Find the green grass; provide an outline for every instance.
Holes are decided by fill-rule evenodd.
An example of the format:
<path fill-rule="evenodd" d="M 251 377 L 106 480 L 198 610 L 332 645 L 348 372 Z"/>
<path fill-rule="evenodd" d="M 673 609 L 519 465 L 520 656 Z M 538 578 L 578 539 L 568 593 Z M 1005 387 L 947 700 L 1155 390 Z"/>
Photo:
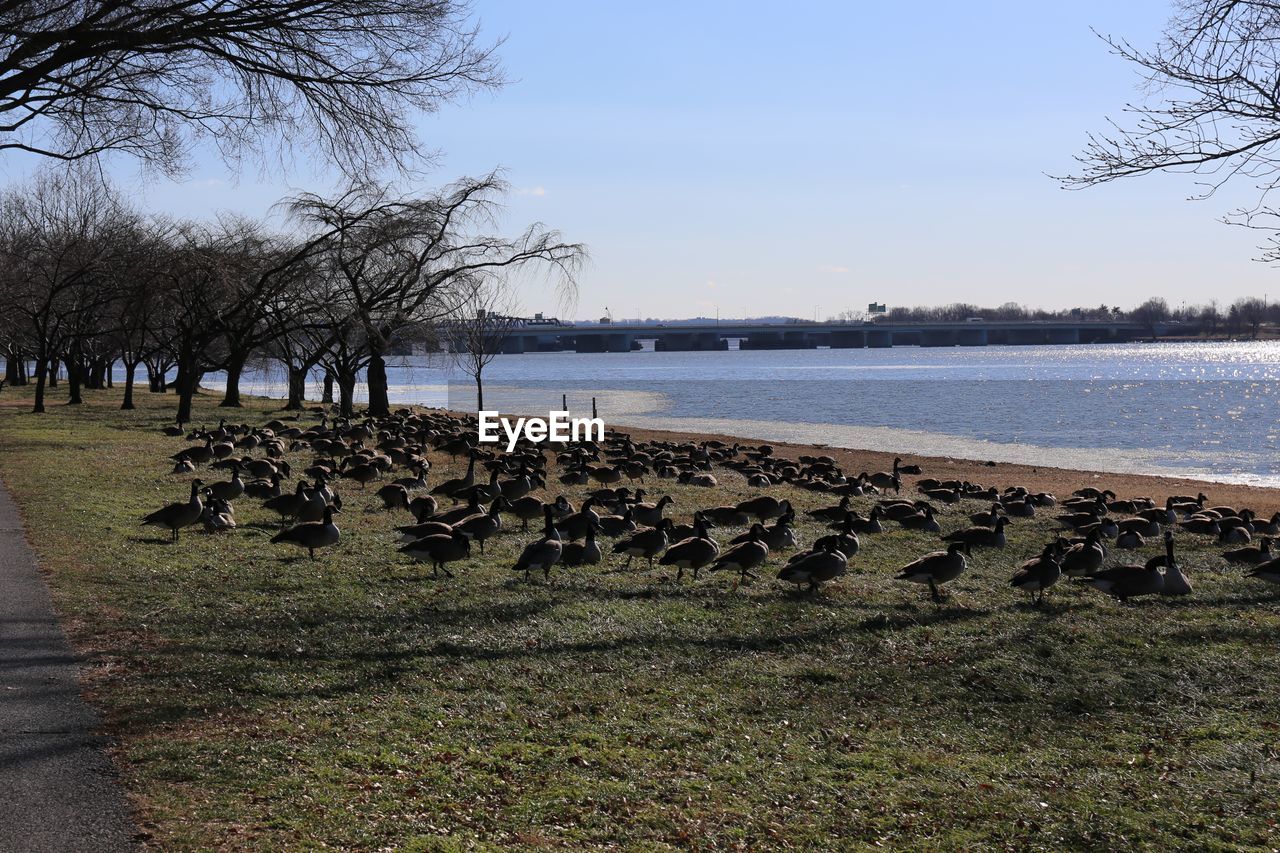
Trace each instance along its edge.
<path fill-rule="evenodd" d="M 313 563 L 267 541 L 275 528 L 251 500 L 237 502 L 238 532 L 216 538 L 190 532 L 174 547 L 137 519 L 164 502 L 185 498 L 187 479 L 170 475 L 166 457 L 185 444 L 157 433 L 173 401 L 142 393 L 140 411 L 121 414 L 114 392 L 89 392 L 85 407 L 54 406 L 45 417 L 0 404 L 0 472 L 21 504 L 59 606 L 78 645 L 90 654 L 89 687 L 118 741 L 117 756 L 148 830 L 162 846 L 442 848 L 483 845 L 763 846 L 1277 847 L 1280 788 L 1280 604 L 1274 589 L 1245 579 L 1204 543 L 1180 534 L 1180 553 L 1197 588 L 1193 597 L 1121 606 L 1079 587 L 1062 584 L 1039 611 L 1006 586 L 1014 565 L 1037 552 L 1054 525 L 1046 520 L 1017 522 L 1005 553 L 980 552 L 947 606 L 933 607 L 921 588 L 891 580 L 894 569 L 937 545 L 932 537 L 899 531 L 866 538 L 850 575 L 815 598 L 766 579 L 735 590 L 723 575 L 676 587 L 668 574 L 607 566 L 556 572 L 551 583 L 524 583 L 508 570 L 529 534 L 504 534 L 442 581 L 397 554 L 389 530 L 408 516 L 373 512 L 374 494 L 344 484 L 343 542 Z M 741 477 L 726 471 L 716 492 L 651 482 L 651 493 L 672 492 L 678 516 L 748 494 Z M 264 401 L 229 414 L 201 398 L 196 421 L 269 419 Z M 799 491 L 788 494 L 802 512 L 830 499 Z M 947 509 L 945 529 L 985 504 Z M 458 468 L 433 454 L 435 483 Z M 5 389 L 1 404 L 21 399 L 21 389 Z"/>

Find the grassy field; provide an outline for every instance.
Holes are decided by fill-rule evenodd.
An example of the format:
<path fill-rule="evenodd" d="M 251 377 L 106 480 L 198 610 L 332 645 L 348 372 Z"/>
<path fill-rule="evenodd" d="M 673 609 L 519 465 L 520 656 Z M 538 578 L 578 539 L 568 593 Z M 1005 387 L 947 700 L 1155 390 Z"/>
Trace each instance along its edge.
<path fill-rule="evenodd" d="M 1037 552 L 1054 525 L 1048 519 L 1017 522 L 1005 553 L 978 553 L 950 603 L 936 608 L 920 587 L 891 580 L 894 569 L 938 545 L 935 537 L 898 531 L 864 539 L 851 573 L 820 596 L 798 594 L 769 578 L 735 589 L 724 575 L 676 586 L 662 571 L 621 571 L 618 560 L 527 584 L 509 570 L 529 534 L 505 534 L 440 581 L 396 552 L 390 530 L 409 516 L 373 511 L 374 494 L 344 483 L 343 542 L 312 562 L 268 541 L 276 526 L 251 500 L 237 502 L 238 531 L 226 536 L 186 533 L 177 546 L 137 522 L 145 512 L 187 495 L 187 478 L 171 476 L 166 457 L 186 444 L 158 434 L 173 402 L 142 393 L 142 409 L 122 414 L 114 392 L 87 392 L 88 404 L 27 415 L 19 388 L 0 397 L 0 473 L 18 500 L 73 639 L 90 657 L 88 687 L 118 740 L 116 756 L 153 843 L 164 846 L 422 848 L 501 844 L 528 846 L 990 846 L 1018 848 L 1280 846 L 1280 598 L 1183 533 L 1179 552 L 1197 589 L 1193 597 L 1123 606 L 1065 582 L 1036 610 L 1006 585 L 1014 565 Z M 651 483 L 651 493 L 671 492 L 678 518 L 749 493 L 739 475 L 721 472 L 719 492 Z M 264 423 L 268 404 L 255 400 L 234 419 Z M 966 502 L 942 519 L 947 530 L 983 506 Z M 821 495 L 788 493 L 800 511 L 832 502 Z M 204 397 L 195 421 L 216 424 L 220 412 Z M 433 483 L 458 470 L 434 453 Z"/>

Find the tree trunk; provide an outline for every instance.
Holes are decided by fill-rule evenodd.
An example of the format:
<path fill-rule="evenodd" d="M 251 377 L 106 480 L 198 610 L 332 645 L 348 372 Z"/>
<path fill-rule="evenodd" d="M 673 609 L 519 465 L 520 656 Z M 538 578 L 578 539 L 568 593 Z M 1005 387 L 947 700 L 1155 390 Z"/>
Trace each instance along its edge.
<path fill-rule="evenodd" d="M 179 423 L 186 423 L 191 421 L 194 395 L 199 378 L 193 364 L 179 362 L 178 371 L 174 384 L 179 397 L 178 409 L 175 420 Z"/>
<path fill-rule="evenodd" d="M 340 395 L 340 415 L 348 418 L 352 417 L 354 410 L 354 392 L 356 381 L 355 372 L 343 370 L 338 373 L 337 379 Z"/>
<path fill-rule="evenodd" d="M 114 359 L 109 360 L 105 360 L 103 364 L 103 375 L 105 387 L 111 390 L 114 386 L 113 379 L 113 371 Z"/>
<path fill-rule="evenodd" d="M 241 407 L 242 405 L 239 385 L 244 366 L 247 359 L 247 353 L 243 354 L 234 354 L 229 357 L 227 364 L 226 377 L 226 389 L 223 400 L 219 403 L 219 407 Z"/>
<path fill-rule="evenodd" d="M 16 354 L 11 353 L 6 356 L 5 375 L 5 383 L 11 387 L 20 384 L 18 380 L 19 374 L 20 356 Z"/>
<path fill-rule="evenodd" d="M 478 371 L 475 375 L 475 380 L 477 396 L 477 412 L 484 410 L 484 403 L 482 377 L 482 373 Z"/>
<path fill-rule="evenodd" d="M 369 394 L 369 401 L 368 406 L 370 415 L 377 417 L 387 417 L 390 413 L 388 383 L 385 361 L 381 353 L 374 351 L 366 371 L 366 377 Z"/>
<path fill-rule="evenodd" d="M 36 364 L 36 383 L 33 409 L 33 413 L 45 413 L 45 391 L 47 379 L 47 362 L 42 359 L 37 359 Z"/>
<path fill-rule="evenodd" d="M 83 380 L 83 363 L 78 357 L 73 356 L 65 360 L 67 371 L 67 380 L 69 388 L 69 398 L 66 405 L 79 405 L 83 403 L 81 392 Z"/>
<path fill-rule="evenodd" d="M 46 383 L 48 388 L 56 388 L 58 384 L 59 361 L 56 357 L 48 360 L 47 367 L 47 376 Z"/>
<path fill-rule="evenodd" d="M 138 362 L 122 361 L 123 366 L 125 370 L 125 380 L 124 393 L 121 410 L 133 410 L 135 407 L 133 399 L 133 395 L 135 378 L 135 372 Z"/>
<path fill-rule="evenodd" d="M 334 375 L 332 371 L 326 368 L 324 373 L 322 397 L 321 403 L 331 405 L 334 403 Z"/>
<path fill-rule="evenodd" d="M 305 402 L 305 386 L 309 371 L 307 367 L 297 368 L 288 364 L 288 395 L 287 402 L 284 408 L 288 410 L 301 410 Z"/>

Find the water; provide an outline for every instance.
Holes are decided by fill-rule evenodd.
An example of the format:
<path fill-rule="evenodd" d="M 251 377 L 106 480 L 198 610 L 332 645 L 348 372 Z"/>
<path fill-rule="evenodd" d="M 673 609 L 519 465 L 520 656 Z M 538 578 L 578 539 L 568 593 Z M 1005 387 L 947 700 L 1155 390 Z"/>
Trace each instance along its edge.
<path fill-rule="evenodd" d="M 1232 342 L 1013 347 L 639 353 L 587 355 L 556 353 L 498 357 L 486 371 L 486 408 L 531 414 L 559 407 L 563 393 L 574 415 L 589 413 L 593 395 L 607 424 L 738 435 L 755 438 L 1117 472 L 1161 474 L 1280 487 L 1280 342 Z M 391 399 L 400 402 L 474 409 L 474 387 L 466 377 L 437 358 L 408 358 L 390 366 Z M 244 391 L 283 395 L 283 376 L 271 371 L 246 376 Z"/>

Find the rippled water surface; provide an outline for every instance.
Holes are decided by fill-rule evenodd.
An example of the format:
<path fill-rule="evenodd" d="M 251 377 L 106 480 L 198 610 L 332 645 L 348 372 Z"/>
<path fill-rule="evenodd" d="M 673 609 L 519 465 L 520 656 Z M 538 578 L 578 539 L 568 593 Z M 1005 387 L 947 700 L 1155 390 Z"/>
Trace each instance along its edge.
<path fill-rule="evenodd" d="M 1280 343 L 1235 343 L 888 349 L 599 354 L 551 353 L 500 357 L 486 370 L 486 407 L 525 413 L 558 408 L 564 393 L 574 414 L 589 413 L 593 395 L 607 423 L 696 431 L 708 430 L 761 438 L 1124 472 L 1159 473 L 1280 486 Z M 437 358 L 411 358 L 391 366 L 392 397 L 395 401 L 474 408 L 473 384 Z M 249 377 L 244 389 L 282 395 L 281 378 L 269 371 Z"/>

